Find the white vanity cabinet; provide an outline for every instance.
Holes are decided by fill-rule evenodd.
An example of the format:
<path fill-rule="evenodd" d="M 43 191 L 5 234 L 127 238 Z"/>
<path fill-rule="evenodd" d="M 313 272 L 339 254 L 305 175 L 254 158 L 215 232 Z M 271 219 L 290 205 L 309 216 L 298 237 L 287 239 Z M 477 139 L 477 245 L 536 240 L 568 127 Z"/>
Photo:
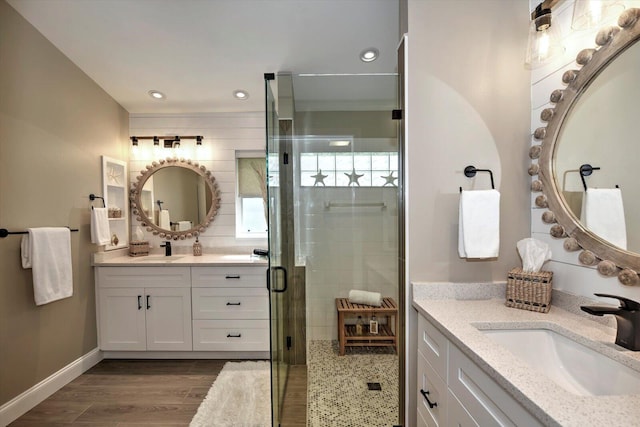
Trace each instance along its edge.
<path fill-rule="evenodd" d="M 99 346 L 101 350 L 111 352 L 110 357 L 207 357 L 236 358 L 267 357 L 270 348 L 269 333 L 269 303 L 266 285 L 266 265 L 230 266 L 167 265 L 157 266 L 134 265 L 129 266 L 120 264 L 115 266 L 96 265 L 96 278 Z M 183 354 L 162 354 L 161 351 L 190 352 Z"/>
<path fill-rule="evenodd" d="M 418 323 L 417 392 L 418 405 L 417 418 L 419 426 L 509 426 L 542 426 L 542 424 L 450 341 L 420 314 Z"/>
<path fill-rule="evenodd" d="M 100 347 L 102 350 L 121 351 L 192 351 L 190 268 L 186 267 L 171 268 L 159 267 L 102 267 L 97 269 L 98 297 L 98 320 Z"/>
<path fill-rule="evenodd" d="M 266 288 L 266 268 L 262 266 L 245 266 L 241 267 L 192 267 L 192 298 L 194 350 L 213 351 L 269 351 L 269 311 L 268 292 Z"/>

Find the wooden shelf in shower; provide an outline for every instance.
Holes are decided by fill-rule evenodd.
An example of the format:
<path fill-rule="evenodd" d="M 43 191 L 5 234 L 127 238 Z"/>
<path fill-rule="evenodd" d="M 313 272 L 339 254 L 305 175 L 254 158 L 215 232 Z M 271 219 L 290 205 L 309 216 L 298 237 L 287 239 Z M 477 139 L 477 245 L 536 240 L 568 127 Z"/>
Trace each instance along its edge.
<path fill-rule="evenodd" d="M 346 346 L 357 347 L 393 347 L 397 352 L 397 304 L 392 298 L 384 297 L 380 307 L 350 303 L 347 298 L 336 298 L 336 305 L 338 316 L 338 326 L 339 354 L 344 355 Z M 386 318 L 386 323 L 379 323 L 378 334 L 370 334 L 368 331 L 368 318 L 374 314 L 379 320 Z M 361 316 L 366 319 L 362 335 L 357 335 L 355 325 L 351 324 L 344 324 L 347 319 L 357 318 L 357 316 Z"/>

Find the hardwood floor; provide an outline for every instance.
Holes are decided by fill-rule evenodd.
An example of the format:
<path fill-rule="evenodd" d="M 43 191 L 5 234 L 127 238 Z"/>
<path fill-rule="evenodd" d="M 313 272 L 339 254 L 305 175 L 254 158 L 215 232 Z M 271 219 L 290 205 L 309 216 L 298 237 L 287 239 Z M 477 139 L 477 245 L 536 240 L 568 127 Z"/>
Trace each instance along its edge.
<path fill-rule="evenodd" d="M 307 365 L 295 365 L 289 367 L 289 375 L 285 392 L 285 396 L 280 427 L 305 427 L 307 423 Z"/>
<path fill-rule="evenodd" d="M 8 426 L 13 427 L 161 427 L 183 427 L 188 425 L 218 374 L 228 360 L 103 360 Z M 306 427 L 306 366 L 292 366 L 290 370 L 282 427 Z"/>
<path fill-rule="evenodd" d="M 169 427 L 188 426 L 198 407 L 227 360 L 104 360 L 67 385 L 11 424 L 10 427 L 80 427 L 115 427 L 142 426 Z"/>

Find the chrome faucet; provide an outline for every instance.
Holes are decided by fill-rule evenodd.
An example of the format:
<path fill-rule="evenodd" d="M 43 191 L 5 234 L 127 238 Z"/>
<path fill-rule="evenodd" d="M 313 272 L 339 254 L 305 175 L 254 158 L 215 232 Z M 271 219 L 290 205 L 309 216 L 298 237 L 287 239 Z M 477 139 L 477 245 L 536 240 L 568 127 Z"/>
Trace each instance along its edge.
<path fill-rule="evenodd" d="M 168 242 L 168 241 L 164 244 L 159 246 L 166 248 L 165 249 L 165 256 L 170 256 L 172 255 L 171 242 Z"/>
<path fill-rule="evenodd" d="M 620 306 L 616 308 L 612 307 L 594 306 L 580 306 L 582 310 L 592 315 L 601 316 L 605 314 L 611 314 L 615 316 L 617 323 L 617 327 L 616 344 L 633 351 L 640 351 L 640 303 L 623 297 L 608 294 L 594 293 L 599 297 L 617 298 L 620 302 Z"/>

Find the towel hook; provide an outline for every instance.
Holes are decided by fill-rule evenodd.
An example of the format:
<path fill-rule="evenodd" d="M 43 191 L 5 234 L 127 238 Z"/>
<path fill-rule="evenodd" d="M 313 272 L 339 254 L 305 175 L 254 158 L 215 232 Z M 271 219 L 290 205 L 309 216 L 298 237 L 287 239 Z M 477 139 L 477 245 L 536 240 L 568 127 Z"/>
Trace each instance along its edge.
<path fill-rule="evenodd" d="M 490 176 L 491 186 L 492 189 L 495 189 L 494 180 L 492 172 L 490 169 L 479 169 L 474 166 L 470 165 L 464 168 L 464 175 L 469 178 L 475 177 L 476 173 L 479 172 L 488 172 Z M 460 192 L 462 192 L 462 188 L 460 186 Z"/>
<path fill-rule="evenodd" d="M 100 196 L 98 196 L 92 193 L 92 194 L 89 195 L 89 199 L 92 201 L 99 198 L 100 199 L 102 199 L 103 207 L 107 207 L 106 206 L 105 202 L 104 197 Z M 92 208 L 93 210 L 93 205 Z"/>

